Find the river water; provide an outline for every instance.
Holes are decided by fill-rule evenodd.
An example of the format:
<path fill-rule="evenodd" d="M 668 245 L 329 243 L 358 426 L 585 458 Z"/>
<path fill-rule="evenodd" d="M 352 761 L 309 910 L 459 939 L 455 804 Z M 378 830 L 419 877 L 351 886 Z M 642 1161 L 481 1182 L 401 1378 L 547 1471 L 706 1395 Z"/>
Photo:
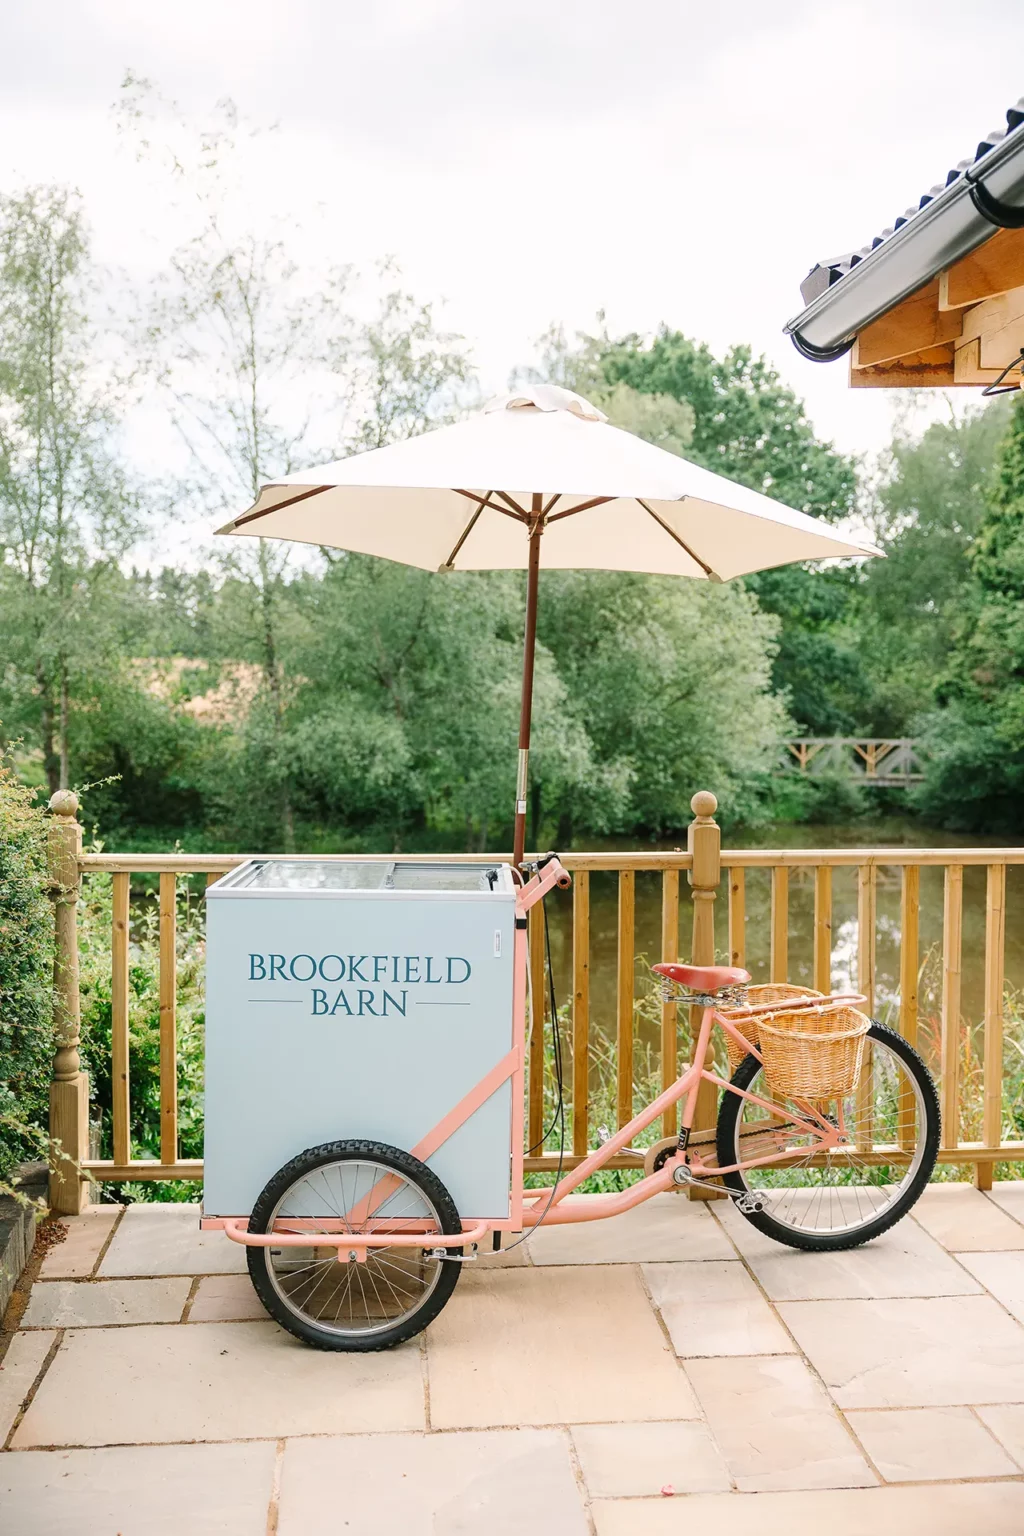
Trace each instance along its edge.
<path fill-rule="evenodd" d="M 723 837 L 723 872 L 728 864 L 728 848 L 785 848 L 832 849 L 846 847 L 944 848 L 1006 846 L 1006 841 L 940 831 L 909 819 L 889 818 L 842 824 L 770 824 L 751 832 Z M 617 875 L 591 872 L 591 1029 L 611 1041 L 616 1034 Z M 876 1016 L 895 1022 L 900 966 L 900 868 L 878 868 L 876 904 Z M 964 870 L 962 1013 L 974 1025 L 982 1018 L 986 872 L 982 865 Z M 937 1008 L 943 920 L 943 867 L 924 867 L 920 877 L 921 1019 Z M 846 867 L 833 869 L 833 988 L 854 987 L 857 962 L 857 870 Z M 789 980 L 811 985 L 814 876 L 812 865 L 789 871 Z M 635 892 L 636 987 L 638 996 L 650 987 L 648 965 L 661 958 L 661 873 L 637 872 Z M 746 869 L 746 964 L 756 982 L 769 980 L 770 870 Z M 1005 969 L 1008 988 L 1024 991 L 1024 865 L 1007 868 Z M 549 900 L 554 971 L 559 1005 L 572 996 L 571 895 L 556 892 Z M 716 949 L 721 964 L 727 962 L 727 887 L 723 876 L 715 911 Z M 689 956 L 691 910 L 684 873 L 680 882 L 680 958 Z M 638 1037 L 655 1045 L 656 1027 L 652 1018 L 638 1016 Z M 601 844 L 609 852 L 622 845 Z"/>

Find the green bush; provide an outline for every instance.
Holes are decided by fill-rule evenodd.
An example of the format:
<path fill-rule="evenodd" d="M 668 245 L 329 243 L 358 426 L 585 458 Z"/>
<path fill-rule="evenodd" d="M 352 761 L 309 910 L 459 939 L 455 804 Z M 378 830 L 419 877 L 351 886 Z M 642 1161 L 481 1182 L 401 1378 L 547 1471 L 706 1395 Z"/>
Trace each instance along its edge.
<path fill-rule="evenodd" d="M 33 791 L 22 785 L 9 768 L 0 763 L 0 1180 L 22 1159 L 38 1151 L 47 1123 L 48 1088 L 53 1052 L 52 995 L 52 911 L 46 893 L 46 817 Z"/>

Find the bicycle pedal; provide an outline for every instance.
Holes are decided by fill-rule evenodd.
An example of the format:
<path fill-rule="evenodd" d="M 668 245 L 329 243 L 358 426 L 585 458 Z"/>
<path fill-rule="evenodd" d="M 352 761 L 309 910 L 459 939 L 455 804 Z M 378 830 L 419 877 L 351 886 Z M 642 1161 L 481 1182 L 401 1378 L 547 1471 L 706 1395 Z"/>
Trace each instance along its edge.
<path fill-rule="evenodd" d="M 746 1192 L 742 1194 L 736 1194 L 732 1196 L 737 1209 L 742 1214 L 748 1215 L 762 1213 L 766 1208 L 767 1203 L 762 1195 L 751 1192 Z"/>

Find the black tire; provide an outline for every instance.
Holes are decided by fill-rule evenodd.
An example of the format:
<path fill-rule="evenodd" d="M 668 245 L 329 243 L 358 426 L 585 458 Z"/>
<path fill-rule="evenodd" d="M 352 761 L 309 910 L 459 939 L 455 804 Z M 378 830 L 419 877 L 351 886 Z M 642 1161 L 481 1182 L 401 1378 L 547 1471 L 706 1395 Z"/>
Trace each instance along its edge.
<path fill-rule="evenodd" d="M 249 1274 L 260 1301 L 276 1321 L 301 1341 L 320 1349 L 348 1352 L 371 1352 L 389 1348 L 421 1332 L 443 1309 L 458 1282 L 462 1248 L 446 1248 L 453 1261 L 436 1260 L 436 1279 L 422 1303 L 393 1326 L 367 1331 L 349 1331 L 323 1326 L 288 1304 L 274 1283 L 270 1247 L 251 1246 L 246 1250 Z M 417 1188 L 435 1211 L 442 1232 L 460 1232 L 462 1223 L 450 1194 L 433 1170 L 409 1153 L 387 1144 L 361 1140 L 343 1140 L 312 1147 L 296 1156 L 273 1175 L 258 1198 L 248 1224 L 249 1232 L 266 1233 L 280 1202 L 295 1183 L 322 1167 L 350 1162 L 369 1161 L 392 1169 Z"/>
<path fill-rule="evenodd" d="M 856 1247 L 880 1235 L 905 1216 L 925 1189 L 935 1165 L 940 1141 L 941 1120 L 939 1102 L 934 1083 L 919 1055 L 898 1033 L 873 1020 L 867 1038 L 884 1044 L 899 1060 L 920 1091 L 925 1117 L 922 1161 L 901 1192 L 882 1212 L 857 1227 L 833 1234 L 800 1230 L 775 1220 L 768 1210 L 740 1210 L 757 1230 L 790 1247 L 811 1251 L 837 1251 Z M 737 1095 L 724 1090 L 717 1123 L 716 1147 L 719 1164 L 724 1166 L 736 1161 L 735 1152 L 737 1123 L 744 1101 Z M 748 1054 L 731 1079 L 736 1087 L 747 1091 L 763 1067 L 756 1057 Z M 721 1175 L 725 1187 L 739 1194 L 757 1190 L 746 1182 L 741 1170 Z"/>

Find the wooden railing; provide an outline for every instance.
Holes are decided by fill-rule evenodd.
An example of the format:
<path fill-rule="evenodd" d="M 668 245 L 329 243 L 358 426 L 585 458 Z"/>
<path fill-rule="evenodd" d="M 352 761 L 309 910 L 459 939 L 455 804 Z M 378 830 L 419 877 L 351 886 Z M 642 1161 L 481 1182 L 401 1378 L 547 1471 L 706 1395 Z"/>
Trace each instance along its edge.
<path fill-rule="evenodd" d="M 571 906 L 570 1139 L 563 1163 L 571 1167 L 584 1156 L 600 1129 L 592 1124 L 591 875 L 618 877 L 612 1022 L 603 1032 L 614 1053 L 613 1115 L 619 1127 L 634 1113 L 637 877 L 660 876 L 660 959 L 679 958 L 681 947 L 695 964 L 716 961 L 715 900 L 724 886 L 726 930 L 716 958 L 745 964 L 751 930 L 747 871 L 769 871 L 767 979 L 790 978 L 790 876 L 813 881 L 810 981 L 825 992 L 834 980 L 833 873 L 846 868 L 856 870 L 857 987 L 876 1010 L 877 891 L 880 871 L 888 884 L 896 874 L 900 881 L 899 972 L 895 1023 L 911 1043 L 918 1042 L 921 951 L 919 920 L 921 870 L 937 866 L 944 870 L 938 1075 L 943 1115 L 941 1161 L 973 1165 L 978 1186 L 989 1187 L 996 1161 L 1024 1161 L 1024 1141 L 1002 1139 L 1003 1038 L 1006 869 L 1024 862 L 1024 848 L 957 849 L 721 850 L 714 795 L 695 794 L 686 852 L 579 853 L 562 856 L 573 877 Z M 63 1214 L 80 1210 L 90 1181 L 201 1179 L 203 1163 L 177 1155 L 176 891 L 179 878 L 203 874 L 209 882 L 243 862 L 248 855 L 82 854 L 75 796 L 63 791 L 51 799 L 50 870 L 56 912 L 55 1027 L 58 1044 L 51 1095 L 51 1133 L 68 1156 L 56 1160 L 50 1184 L 51 1205 Z M 89 1157 L 87 1083 L 80 1064 L 76 909 L 82 878 L 107 871 L 114 882 L 111 951 L 111 1158 Z M 129 927 L 132 877 L 159 875 L 160 1157 L 132 1157 L 129 1088 Z M 979 1141 L 961 1141 L 960 1058 L 965 1032 L 961 1001 L 964 869 L 985 866 L 982 1134 Z M 545 973 L 543 914 L 535 907 L 530 919 L 529 962 L 534 1011 L 528 1047 L 527 1147 L 536 1148 L 545 1131 Z M 677 1077 L 680 1030 L 675 1003 L 658 1004 L 658 1077 L 665 1086 Z M 680 946 L 681 877 L 685 875 L 691 899 L 690 943 Z M 713 1124 L 715 1094 L 703 1089 L 697 1125 Z M 541 1151 L 526 1158 L 529 1171 L 555 1167 L 558 1155 Z M 447 855 L 458 862 L 494 862 L 495 854 Z M 623 1152 L 610 1166 L 636 1166 L 636 1156 Z M 663 1134 L 675 1134 L 676 1112 L 663 1117 Z"/>
<path fill-rule="evenodd" d="M 898 787 L 923 780 L 924 776 L 920 755 L 920 743 L 913 739 L 906 738 L 822 737 L 794 739 L 785 743 L 782 758 L 782 767 L 812 776 L 828 771 L 840 773 L 881 786 Z"/>

